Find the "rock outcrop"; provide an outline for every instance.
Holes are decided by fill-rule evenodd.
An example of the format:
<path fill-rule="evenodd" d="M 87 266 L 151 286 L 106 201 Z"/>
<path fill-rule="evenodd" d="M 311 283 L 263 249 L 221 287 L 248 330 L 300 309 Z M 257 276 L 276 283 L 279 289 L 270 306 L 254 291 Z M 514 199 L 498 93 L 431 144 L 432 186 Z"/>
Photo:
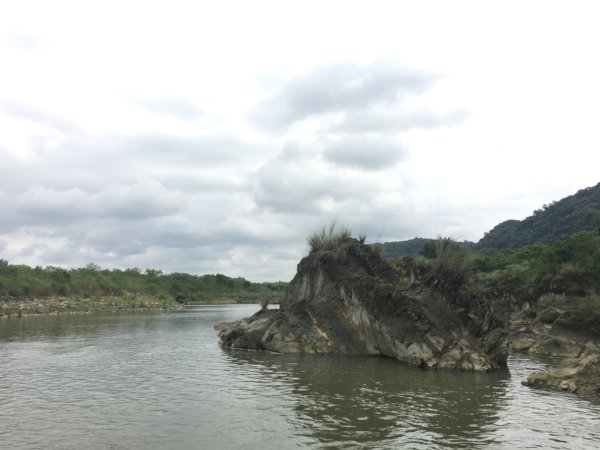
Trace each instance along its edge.
<path fill-rule="evenodd" d="M 548 306 L 538 306 L 514 315 L 510 335 L 510 344 L 513 350 L 525 352 L 531 355 L 554 358 L 560 362 L 555 370 L 530 374 L 521 382 L 525 385 L 580 393 L 600 393 L 600 315 L 591 311 L 580 310 L 569 310 Z"/>
<path fill-rule="evenodd" d="M 547 388 L 556 390 L 569 391 L 575 393 L 596 394 L 600 394 L 600 354 L 596 351 L 592 351 L 578 358 L 571 358 L 564 360 L 556 370 L 545 372 L 536 372 L 528 375 L 522 382 L 525 385 L 538 388 Z"/>
<path fill-rule="evenodd" d="M 364 245 L 356 242 L 345 251 L 313 252 L 299 263 L 297 273 L 289 285 L 279 310 L 261 310 L 252 317 L 238 321 L 216 324 L 222 345 L 226 347 L 284 352 L 339 353 L 354 355 L 380 355 L 394 358 L 406 364 L 428 368 L 443 368 L 484 371 L 505 367 L 508 353 L 507 338 L 507 318 L 499 304 L 487 301 L 450 297 L 423 280 L 407 280 L 406 274 L 386 262 Z"/>

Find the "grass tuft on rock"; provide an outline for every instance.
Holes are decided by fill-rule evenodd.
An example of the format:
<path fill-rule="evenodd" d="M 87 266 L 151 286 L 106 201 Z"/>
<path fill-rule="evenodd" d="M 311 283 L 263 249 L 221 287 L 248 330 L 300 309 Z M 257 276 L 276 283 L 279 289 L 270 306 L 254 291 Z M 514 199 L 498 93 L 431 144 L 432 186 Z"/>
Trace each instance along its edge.
<path fill-rule="evenodd" d="M 307 245 L 308 243 L 310 253 L 322 251 L 337 251 L 342 249 L 353 239 L 350 229 L 344 226 L 338 228 L 336 222 L 332 221 L 328 227 L 323 226 L 322 229 L 316 232 L 312 232 L 307 238 Z"/>

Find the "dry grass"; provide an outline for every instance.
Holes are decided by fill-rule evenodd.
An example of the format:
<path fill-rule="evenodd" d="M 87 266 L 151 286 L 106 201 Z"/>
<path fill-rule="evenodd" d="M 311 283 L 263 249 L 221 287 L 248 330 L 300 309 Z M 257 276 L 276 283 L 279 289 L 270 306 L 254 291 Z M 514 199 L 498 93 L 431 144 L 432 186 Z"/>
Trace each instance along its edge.
<path fill-rule="evenodd" d="M 309 247 L 310 253 L 322 251 L 336 251 L 342 249 L 352 238 L 350 229 L 343 226 L 339 228 L 334 220 L 328 227 L 324 226 L 320 231 L 311 233 L 307 238 L 307 243 Z"/>

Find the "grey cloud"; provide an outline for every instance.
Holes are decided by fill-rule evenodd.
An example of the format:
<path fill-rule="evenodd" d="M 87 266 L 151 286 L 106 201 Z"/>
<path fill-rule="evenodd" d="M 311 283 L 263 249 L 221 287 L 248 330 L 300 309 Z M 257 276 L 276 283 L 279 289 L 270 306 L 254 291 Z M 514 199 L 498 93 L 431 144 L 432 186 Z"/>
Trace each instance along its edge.
<path fill-rule="evenodd" d="M 101 254 L 112 254 L 126 257 L 127 256 L 145 253 L 150 246 L 177 249 L 196 247 L 210 243 L 210 235 L 205 231 L 192 229 L 184 224 L 175 224 L 167 218 L 157 218 L 137 223 L 118 218 L 99 221 L 95 227 L 84 234 L 80 238 L 88 247 Z"/>
<path fill-rule="evenodd" d="M 398 112 L 393 109 L 373 109 L 357 111 L 353 111 L 347 114 L 341 123 L 335 124 L 326 130 L 332 132 L 353 134 L 360 133 L 385 133 L 397 131 L 406 131 L 412 129 L 430 129 L 455 126 L 463 122 L 469 117 L 469 113 L 464 110 L 457 110 L 444 114 L 440 114 L 426 110 L 403 110 Z"/>
<path fill-rule="evenodd" d="M 18 249 L 17 255 L 20 257 L 29 257 L 35 255 L 36 253 L 43 252 L 47 250 L 47 246 L 40 244 L 34 244 L 32 245 L 26 246 L 19 250 Z"/>
<path fill-rule="evenodd" d="M 232 243 L 243 248 L 247 246 L 265 248 L 263 247 L 275 248 L 279 245 L 289 243 L 294 236 L 291 234 L 289 228 L 279 222 L 266 217 L 258 213 L 253 214 L 245 213 L 227 220 L 221 224 L 216 232 L 217 239 L 223 242 Z"/>
<path fill-rule="evenodd" d="M 62 191 L 37 187 L 32 189 L 28 189 L 17 196 L 13 200 L 10 207 L 11 213 L 8 217 L 4 217 L 1 223 L 11 228 L 20 226 L 22 224 L 29 224 L 44 223 L 50 225 L 58 225 L 67 223 L 79 219 L 82 213 L 82 208 L 88 208 L 88 202 L 89 194 L 82 189 L 74 188 Z"/>
<path fill-rule="evenodd" d="M 185 120 L 193 120 L 201 118 L 205 113 L 193 103 L 185 99 L 172 97 L 164 97 L 166 98 L 150 99 L 137 99 L 136 103 L 149 111 L 164 115 L 170 116 Z"/>
<path fill-rule="evenodd" d="M 28 223 L 62 224 L 81 221 L 90 218 L 117 217 L 122 220 L 137 221 L 168 215 L 185 207 L 185 200 L 181 194 L 170 192 L 157 182 L 151 181 L 127 185 L 119 184 L 111 184 L 105 187 L 102 191 L 93 193 L 77 188 L 58 190 L 39 187 L 24 192 L 15 198 L 12 207 L 13 214 L 10 220 L 15 225 Z"/>
<path fill-rule="evenodd" d="M 180 194 L 176 192 L 170 192 L 157 181 L 150 180 L 129 185 L 117 184 L 110 185 L 100 192 L 90 196 L 89 201 L 94 208 L 94 213 L 104 216 L 113 217 L 118 217 L 124 220 L 144 220 L 154 217 L 168 216 L 184 208 L 187 200 Z"/>
<path fill-rule="evenodd" d="M 284 144 L 282 149 L 277 156 L 276 160 L 282 162 L 294 162 L 306 158 L 307 156 L 310 157 L 315 155 L 314 151 L 306 148 L 301 145 L 297 142 L 293 141 L 289 141 Z"/>
<path fill-rule="evenodd" d="M 309 151 L 302 151 L 300 146 L 293 145 L 286 145 L 278 157 L 268 161 L 255 173 L 253 194 L 255 203 L 258 207 L 282 213 L 320 214 L 348 202 L 361 201 L 373 193 L 373 189 L 378 183 L 377 179 L 364 172 L 348 173 L 346 168 L 327 165 L 321 160 L 318 153 Z"/>
<path fill-rule="evenodd" d="M 131 223 L 105 220 L 96 222 L 94 228 L 88 229 L 83 236 L 72 229 L 62 229 L 61 233 L 76 237 L 60 248 L 45 245 L 35 244 L 26 247 L 20 256 L 15 253 L 8 256 L 9 261 L 15 257 L 25 257 L 36 253 L 45 260 L 45 264 L 64 265 L 67 260 L 71 266 L 81 266 L 89 262 L 95 262 L 104 267 L 145 267 L 160 268 L 167 271 L 180 271 L 199 274 L 220 272 L 235 276 L 243 276 L 260 280 L 273 280 L 274 273 L 282 274 L 282 265 L 290 266 L 284 271 L 291 273 L 298 259 L 297 255 L 289 257 L 291 251 L 272 251 L 285 240 L 286 246 L 290 244 L 289 235 L 276 233 L 282 229 L 279 224 L 272 226 L 252 218 L 247 221 L 218 224 L 210 228 L 209 222 L 195 223 L 193 229 L 181 222 L 178 227 L 171 221 L 172 229 L 153 219 L 142 227 L 134 227 Z M 261 229 L 270 229 L 271 233 L 255 233 Z M 43 236 L 37 234 L 36 241 L 43 241 Z M 83 225 L 90 227 L 91 221 Z"/>
<path fill-rule="evenodd" d="M 175 227 L 171 229 L 163 227 L 155 223 L 150 231 L 145 232 L 144 241 L 156 245 L 168 248 L 177 249 L 184 249 L 186 248 L 210 245 L 216 245 L 218 242 L 214 234 L 210 235 L 204 230 L 192 230 L 187 228 Z"/>
<path fill-rule="evenodd" d="M 223 174 L 212 171 L 205 171 L 189 175 L 185 174 L 164 177 L 162 180 L 163 185 L 169 189 L 187 192 L 233 193 L 247 191 L 251 189 L 251 185 L 246 177 L 235 176 L 231 174 L 228 176 L 223 176 Z"/>
<path fill-rule="evenodd" d="M 378 170 L 388 168 L 400 161 L 407 152 L 406 148 L 396 141 L 388 138 L 370 137 L 359 137 L 352 139 L 343 139 L 331 145 L 323 151 L 323 157 L 328 161 L 341 166 L 366 170 Z"/>
<path fill-rule="evenodd" d="M 4 110 L 5 113 L 15 118 L 26 120 L 71 134 L 76 134 L 80 132 L 79 127 L 72 122 L 59 116 L 49 113 L 40 110 L 21 103 L 6 99 L 0 99 L 0 109 Z"/>
<path fill-rule="evenodd" d="M 44 258 L 53 262 L 62 257 L 64 261 L 76 260 L 84 264 L 88 262 L 121 261 L 128 258 L 136 256 L 142 257 L 152 248 L 170 249 L 174 251 L 179 251 L 206 245 L 216 245 L 214 237 L 200 230 L 191 230 L 184 226 L 168 228 L 162 225 L 160 220 L 152 219 L 142 222 L 132 222 L 125 219 L 115 217 L 102 219 L 87 219 L 83 218 L 79 221 L 55 227 L 50 223 L 44 223 L 43 226 L 31 227 L 27 229 L 28 235 L 33 236 L 36 242 L 45 242 L 48 238 L 43 234 L 49 229 L 53 229 L 54 238 L 59 237 L 68 242 L 59 248 L 34 244 L 26 247 L 29 254 L 33 253 L 33 245 L 38 245 L 34 250 L 42 250 Z M 169 265 L 170 261 L 163 261 L 158 267 L 163 268 Z M 71 254 L 63 254 L 61 248 L 68 248 Z M 25 253 L 17 256 L 27 256 Z"/>
<path fill-rule="evenodd" d="M 136 255 L 143 254 L 147 250 L 148 246 L 147 244 L 138 240 L 131 240 L 121 239 L 115 246 L 115 242 L 108 242 L 103 246 L 96 243 L 95 249 L 102 252 L 107 253 L 112 253 L 124 257 L 132 255 Z"/>
<path fill-rule="evenodd" d="M 49 153 L 43 142 L 32 141 L 29 159 L 12 157 L 9 149 L 4 156 L 6 165 L 0 164 L 0 177 L 5 194 L 13 198 L 40 186 L 55 191 L 67 191 L 71 189 L 78 189 L 91 193 L 103 191 L 112 184 L 130 186 L 145 180 L 154 179 L 170 190 L 218 192 L 237 192 L 249 189 L 247 175 L 262 157 L 271 151 L 270 144 L 250 143 L 231 135 L 223 134 L 199 137 L 177 138 L 169 134 L 128 136 L 116 135 L 98 138 L 84 135 L 68 136 Z"/>
<path fill-rule="evenodd" d="M 233 135 L 226 134 L 185 138 L 181 138 L 171 135 L 157 134 L 132 138 L 125 142 L 126 148 L 131 151 L 133 156 L 145 159 L 151 159 L 154 163 L 196 165 L 200 167 L 208 165 L 237 164 L 241 161 L 258 157 L 265 152 L 265 146 L 254 144 L 250 144 Z"/>
<path fill-rule="evenodd" d="M 318 68 L 306 74 L 293 79 L 289 82 L 275 95 L 265 100 L 250 114 L 249 119 L 252 123 L 269 129 L 277 129 L 314 115 L 361 109 L 376 103 L 392 103 L 412 94 L 418 94 L 432 88 L 435 78 L 431 75 L 406 68 L 380 62 L 365 66 L 350 64 L 341 64 Z"/>
<path fill-rule="evenodd" d="M 273 211 L 291 213 L 318 213 L 321 209 L 318 203 L 331 199 L 339 201 L 345 196 L 352 194 L 340 188 L 340 181 L 337 175 L 333 173 L 327 174 L 310 165 L 303 165 L 296 163 L 287 164 L 280 161 L 273 161 L 260 168 L 256 175 L 253 192 L 255 204 L 260 208 L 266 208 Z"/>
<path fill-rule="evenodd" d="M 92 262 L 97 263 L 101 260 L 95 255 L 90 255 L 89 252 L 83 252 L 81 247 L 80 242 L 69 242 L 58 248 L 52 248 L 45 246 L 42 254 L 43 256 L 43 261 L 42 265 L 60 266 L 73 268 L 80 267 Z"/>

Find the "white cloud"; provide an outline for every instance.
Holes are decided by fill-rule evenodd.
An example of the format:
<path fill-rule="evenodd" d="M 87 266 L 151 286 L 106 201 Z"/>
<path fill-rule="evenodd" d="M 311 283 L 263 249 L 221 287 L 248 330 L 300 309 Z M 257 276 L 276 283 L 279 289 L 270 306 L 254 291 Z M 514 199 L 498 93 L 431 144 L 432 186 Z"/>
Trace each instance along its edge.
<path fill-rule="evenodd" d="M 353 134 L 373 132 L 388 133 L 396 131 L 400 132 L 415 129 L 433 129 L 441 127 L 446 127 L 458 125 L 469 117 L 469 113 L 464 110 L 456 110 L 444 113 L 438 113 L 423 109 L 409 110 L 405 110 L 394 108 L 383 108 L 379 107 L 365 110 L 354 111 L 346 116 L 341 122 L 332 126 L 328 131 L 335 132 Z"/>
<path fill-rule="evenodd" d="M 185 120 L 193 120 L 202 117 L 204 114 L 200 108 L 193 103 L 183 98 L 169 97 L 162 98 L 138 99 L 134 102 L 145 108 L 156 113 L 174 117 Z"/>
<path fill-rule="evenodd" d="M 359 110 L 381 102 L 388 104 L 400 101 L 407 96 L 422 93 L 433 85 L 434 76 L 382 62 L 364 66 L 353 64 L 337 64 L 317 68 L 307 73 L 292 79 L 278 92 L 260 103 L 249 117 L 252 122 L 267 128 L 279 129 L 315 115 Z"/>
<path fill-rule="evenodd" d="M 501 220 L 524 217 L 535 208 L 598 182 L 599 141 L 594 120 L 600 99 L 600 68 L 593 57 L 600 36 L 592 3 L 506 2 L 491 5 L 478 2 L 306 2 L 296 5 L 272 1 L 203 3 L 180 1 L 139 5 L 113 1 L 98 3 L 7 1 L 0 8 L 0 50 L 3 57 L 0 91 L 0 257 L 16 263 L 78 266 L 93 262 L 109 267 L 148 267 L 197 273 L 218 272 L 255 279 L 289 279 L 306 248 L 304 236 L 334 218 L 378 241 L 448 233 L 473 241 Z"/>

